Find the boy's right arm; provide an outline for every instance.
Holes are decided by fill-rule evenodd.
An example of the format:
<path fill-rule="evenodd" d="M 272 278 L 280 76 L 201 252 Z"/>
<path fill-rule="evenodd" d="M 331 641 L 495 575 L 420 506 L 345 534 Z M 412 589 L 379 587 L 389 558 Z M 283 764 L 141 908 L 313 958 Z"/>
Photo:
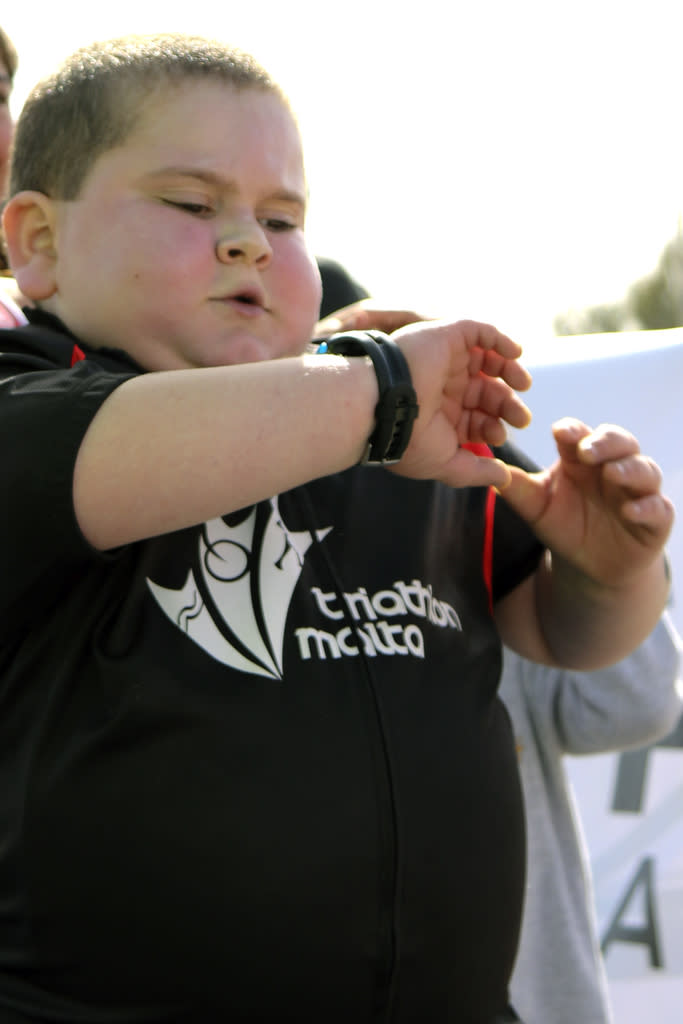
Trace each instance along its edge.
<path fill-rule="evenodd" d="M 364 361 L 312 356 L 237 366 L 149 373 L 124 382 L 106 399 L 85 434 L 76 460 L 73 489 L 75 513 L 83 534 L 93 546 L 102 550 L 183 528 L 241 508 L 313 478 L 347 468 L 360 458 L 377 397 L 376 378 Z"/>
<path fill-rule="evenodd" d="M 234 511 L 313 479 L 343 470 L 359 462 L 373 428 L 378 389 L 370 359 L 306 354 L 300 357 L 234 366 L 149 373 L 122 383 L 103 403 L 84 436 L 75 465 L 73 491 L 76 516 L 85 538 L 102 551 L 144 538 L 173 531 Z M 398 471 L 417 478 L 442 478 L 454 484 L 505 484 L 510 473 L 503 464 L 462 451 L 460 445 L 467 440 L 500 443 L 504 434 L 503 420 L 520 427 L 528 421 L 528 411 L 513 389 L 528 387 L 529 377 L 518 363 L 520 347 L 491 327 L 467 322 L 453 324 L 431 323 L 413 327 L 401 346 L 409 363 L 420 407 L 411 442 Z"/>

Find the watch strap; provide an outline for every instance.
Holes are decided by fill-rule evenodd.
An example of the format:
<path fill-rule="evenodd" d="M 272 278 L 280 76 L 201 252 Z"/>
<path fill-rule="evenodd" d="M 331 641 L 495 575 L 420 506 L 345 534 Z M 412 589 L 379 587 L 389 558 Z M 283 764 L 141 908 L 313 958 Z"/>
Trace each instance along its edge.
<path fill-rule="evenodd" d="M 408 364 L 399 346 L 386 335 L 378 331 L 350 331 L 332 335 L 319 345 L 317 352 L 348 356 L 367 356 L 371 359 L 377 378 L 379 393 L 379 399 L 375 409 L 375 426 L 360 464 L 392 466 L 401 460 L 410 440 L 413 423 L 418 414 L 419 409 Z"/>

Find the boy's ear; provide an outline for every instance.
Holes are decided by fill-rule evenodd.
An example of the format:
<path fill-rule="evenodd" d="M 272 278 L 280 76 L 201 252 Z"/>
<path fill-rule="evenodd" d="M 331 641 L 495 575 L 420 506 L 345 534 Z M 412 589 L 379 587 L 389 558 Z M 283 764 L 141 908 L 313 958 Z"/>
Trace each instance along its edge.
<path fill-rule="evenodd" d="M 5 237 L 11 270 L 23 295 L 33 301 L 45 300 L 56 292 L 55 208 L 53 201 L 43 193 L 25 190 L 16 194 L 8 200 L 3 211 L 2 220 L 3 232 Z"/>

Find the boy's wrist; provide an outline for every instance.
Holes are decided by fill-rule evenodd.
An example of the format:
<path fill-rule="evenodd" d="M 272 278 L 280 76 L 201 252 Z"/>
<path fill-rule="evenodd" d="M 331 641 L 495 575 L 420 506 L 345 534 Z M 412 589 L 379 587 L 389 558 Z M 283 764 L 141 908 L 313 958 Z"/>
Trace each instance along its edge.
<path fill-rule="evenodd" d="M 369 438 L 361 464 L 390 466 L 400 461 L 410 441 L 413 422 L 419 410 L 408 364 L 399 347 L 388 336 L 376 331 L 352 331 L 333 335 L 321 343 L 317 352 L 348 356 L 368 356 L 372 362 L 377 379 L 379 397 L 375 410 L 375 426 Z"/>

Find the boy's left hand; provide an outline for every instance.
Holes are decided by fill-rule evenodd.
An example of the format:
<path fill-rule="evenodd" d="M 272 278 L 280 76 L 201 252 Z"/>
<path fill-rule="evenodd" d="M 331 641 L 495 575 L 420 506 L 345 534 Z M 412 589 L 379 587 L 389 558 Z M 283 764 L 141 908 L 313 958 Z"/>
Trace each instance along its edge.
<path fill-rule="evenodd" d="M 661 493 L 662 473 L 655 461 L 641 453 L 637 439 L 620 426 L 603 425 L 593 430 L 579 420 L 567 418 L 554 423 L 553 430 L 559 457 L 553 466 L 537 474 L 528 474 L 516 467 L 511 467 L 511 483 L 500 493 L 531 526 L 545 545 L 595 582 L 608 587 L 621 587 L 650 565 L 665 545 L 673 524 L 674 510 L 672 502 Z"/>

